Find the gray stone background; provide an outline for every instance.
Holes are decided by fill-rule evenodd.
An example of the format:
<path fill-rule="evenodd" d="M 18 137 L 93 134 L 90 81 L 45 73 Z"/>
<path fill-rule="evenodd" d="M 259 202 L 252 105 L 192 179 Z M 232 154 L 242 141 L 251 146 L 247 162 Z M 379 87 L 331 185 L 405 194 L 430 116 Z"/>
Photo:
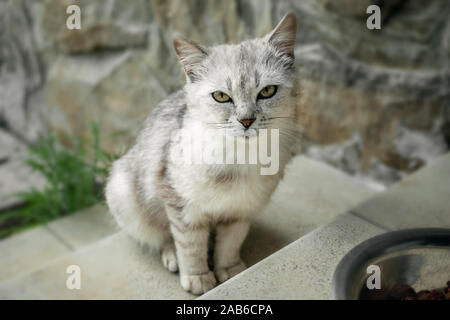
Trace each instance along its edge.
<path fill-rule="evenodd" d="M 112 151 L 127 147 L 132 143 L 140 124 L 154 106 L 168 94 L 182 86 L 183 76 L 172 47 L 173 36 L 179 34 L 205 45 L 235 43 L 247 38 L 265 35 L 288 10 L 295 12 L 299 21 L 296 53 L 298 73 L 301 80 L 301 104 L 304 111 L 304 152 L 311 157 L 327 162 L 362 179 L 386 185 L 392 183 L 448 150 L 450 143 L 450 0 L 391 0 L 387 1 L 351 0 L 229 0 L 214 1 L 190 0 L 96 0 L 0 0 L 0 196 L 43 183 L 39 178 L 30 174 L 21 162 L 26 152 L 26 146 L 35 140 L 39 132 L 54 130 L 63 140 L 71 135 L 88 136 L 90 124 L 95 121 L 100 127 L 105 148 Z M 382 30 L 366 29 L 366 7 L 371 4 L 380 5 L 382 13 Z M 81 30 L 67 30 L 66 25 L 66 7 L 74 3 L 81 7 Z"/>

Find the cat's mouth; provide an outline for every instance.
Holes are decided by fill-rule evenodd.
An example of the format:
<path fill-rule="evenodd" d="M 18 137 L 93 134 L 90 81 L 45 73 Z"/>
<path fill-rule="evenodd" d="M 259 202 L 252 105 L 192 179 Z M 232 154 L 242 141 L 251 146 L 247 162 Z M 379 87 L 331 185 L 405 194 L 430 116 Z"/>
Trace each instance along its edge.
<path fill-rule="evenodd" d="M 245 129 L 237 128 L 233 128 L 235 129 L 228 130 L 226 131 L 226 135 L 237 137 L 247 137 L 245 138 L 253 137 L 258 135 L 258 129 L 256 128 L 250 128 L 243 130 Z"/>
<path fill-rule="evenodd" d="M 258 134 L 258 130 L 254 128 L 250 128 L 244 131 L 243 132 L 242 136 L 243 136 L 247 138 L 255 136 Z"/>
<path fill-rule="evenodd" d="M 236 122 L 229 120 L 225 122 L 212 122 L 206 123 L 207 127 L 211 129 L 217 130 L 221 135 L 239 137 L 251 137 L 258 136 L 261 130 L 271 130 L 271 123 L 258 121 L 255 121 L 246 128 L 240 123 L 236 121 Z"/>

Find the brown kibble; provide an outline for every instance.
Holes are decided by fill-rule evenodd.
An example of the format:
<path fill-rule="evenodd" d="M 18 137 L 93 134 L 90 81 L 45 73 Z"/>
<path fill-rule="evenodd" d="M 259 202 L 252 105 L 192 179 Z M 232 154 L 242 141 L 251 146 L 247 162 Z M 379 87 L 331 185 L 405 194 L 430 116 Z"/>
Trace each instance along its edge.
<path fill-rule="evenodd" d="M 367 300 L 450 300 L 450 281 L 447 281 L 447 288 L 442 288 L 430 290 L 423 290 L 416 293 L 414 289 L 410 286 L 405 284 L 397 284 L 391 287 L 390 290 L 362 290 L 360 297 L 360 299 Z"/>
<path fill-rule="evenodd" d="M 431 292 L 428 290 L 422 290 L 418 292 L 417 295 L 424 294 L 428 294 Z"/>
<path fill-rule="evenodd" d="M 389 294 L 390 293 L 383 289 L 376 289 L 369 291 L 368 289 L 367 291 L 363 293 L 362 298 L 364 300 L 388 300 Z"/>
<path fill-rule="evenodd" d="M 440 292 L 436 290 L 432 290 L 429 295 L 431 301 L 432 300 L 444 300 L 445 298 L 442 292 Z"/>
<path fill-rule="evenodd" d="M 417 293 L 417 299 L 420 300 L 428 300 L 429 298 L 430 291 L 426 290 L 423 290 Z"/>
<path fill-rule="evenodd" d="M 416 296 L 416 292 L 415 291 L 411 286 L 407 285 L 398 285 L 398 284 L 393 286 L 389 292 L 389 299 L 394 300 L 402 300 L 406 298 L 407 296 L 411 296 L 415 297 Z"/>

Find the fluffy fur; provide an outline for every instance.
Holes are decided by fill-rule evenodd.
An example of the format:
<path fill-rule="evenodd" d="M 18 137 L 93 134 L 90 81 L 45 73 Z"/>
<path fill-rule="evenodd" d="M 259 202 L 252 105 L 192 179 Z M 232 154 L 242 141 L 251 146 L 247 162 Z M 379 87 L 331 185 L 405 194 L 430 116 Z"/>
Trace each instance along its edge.
<path fill-rule="evenodd" d="M 240 257 L 240 248 L 247 234 L 252 217 L 266 205 L 283 175 L 285 166 L 298 151 L 299 135 L 295 128 L 295 91 L 294 49 L 296 28 L 295 16 L 289 13 L 271 33 L 262 39 L 248 40 L 236 45 L 223 45 L 205 48 L 182 38 L 174 39 L 174 46 L 186 73 L 187 82 L 183 90 L 174 93 L 156 106 L 144 124 L 136 143 L 130 151 L 114 163 L 106 189 L 107 203 L 119 226 L 138 241 L 160 249 L 163 263 L 171 272 L 180 271 L 180 280 L 183 288 L 195 294 L 201 294 L 246 268 Z M 172 151 L 178 144 L 188 143 L 184 138 L 199 130 L 215 134 L 224 128 L 228 129 L 226 138 L 244 139 L 246 143 L 258 136 L 258 130 L 276 128 L 280 131 L 279 171 L 274 175 L 260 175 L 259 165 L 242 164 L 234 165 L 178 164 Z M 212 229 L 215 233 L 213 272 L 208 265 L 208 240 Z M 256 99 L 260 90 L 269 85 L 276 85 L 278 89 L 275 95 L 268 99 Z M 211 93 L 218 90 L 232 97 L 232 103 L 219 103 L 212 98 Z M 247 131 L 238 120 L 256 117 L 255 121 Z M 212 143 L 212 149 L 221 147 Z"/>

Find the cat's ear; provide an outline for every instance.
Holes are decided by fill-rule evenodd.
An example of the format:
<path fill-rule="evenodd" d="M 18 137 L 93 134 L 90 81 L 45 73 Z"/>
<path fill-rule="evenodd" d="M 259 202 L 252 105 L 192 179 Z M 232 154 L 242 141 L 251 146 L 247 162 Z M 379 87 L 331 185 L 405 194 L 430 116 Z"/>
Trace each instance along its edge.
<path fill-rule="evenodd" d="M 296 37 L 297 25 L 296 16 L 292 13 L 287 13 L 282 19 L 272 32 L 268 35 L 268 42 L 277 48 L 280 52 L 293 58 L 294 58 L 294 52 Z"/>
<path fill-rule="evenodd" d="M 195 71 L 195 67 L 207 56 L 206 50 L 197 44 L 193 42 L 180 37 L 176 37 L 173 41 L 174 48 L 179 59 L 182 64 L 183 64 L 186 75 L 192 79 L 194 75 Z"/>

